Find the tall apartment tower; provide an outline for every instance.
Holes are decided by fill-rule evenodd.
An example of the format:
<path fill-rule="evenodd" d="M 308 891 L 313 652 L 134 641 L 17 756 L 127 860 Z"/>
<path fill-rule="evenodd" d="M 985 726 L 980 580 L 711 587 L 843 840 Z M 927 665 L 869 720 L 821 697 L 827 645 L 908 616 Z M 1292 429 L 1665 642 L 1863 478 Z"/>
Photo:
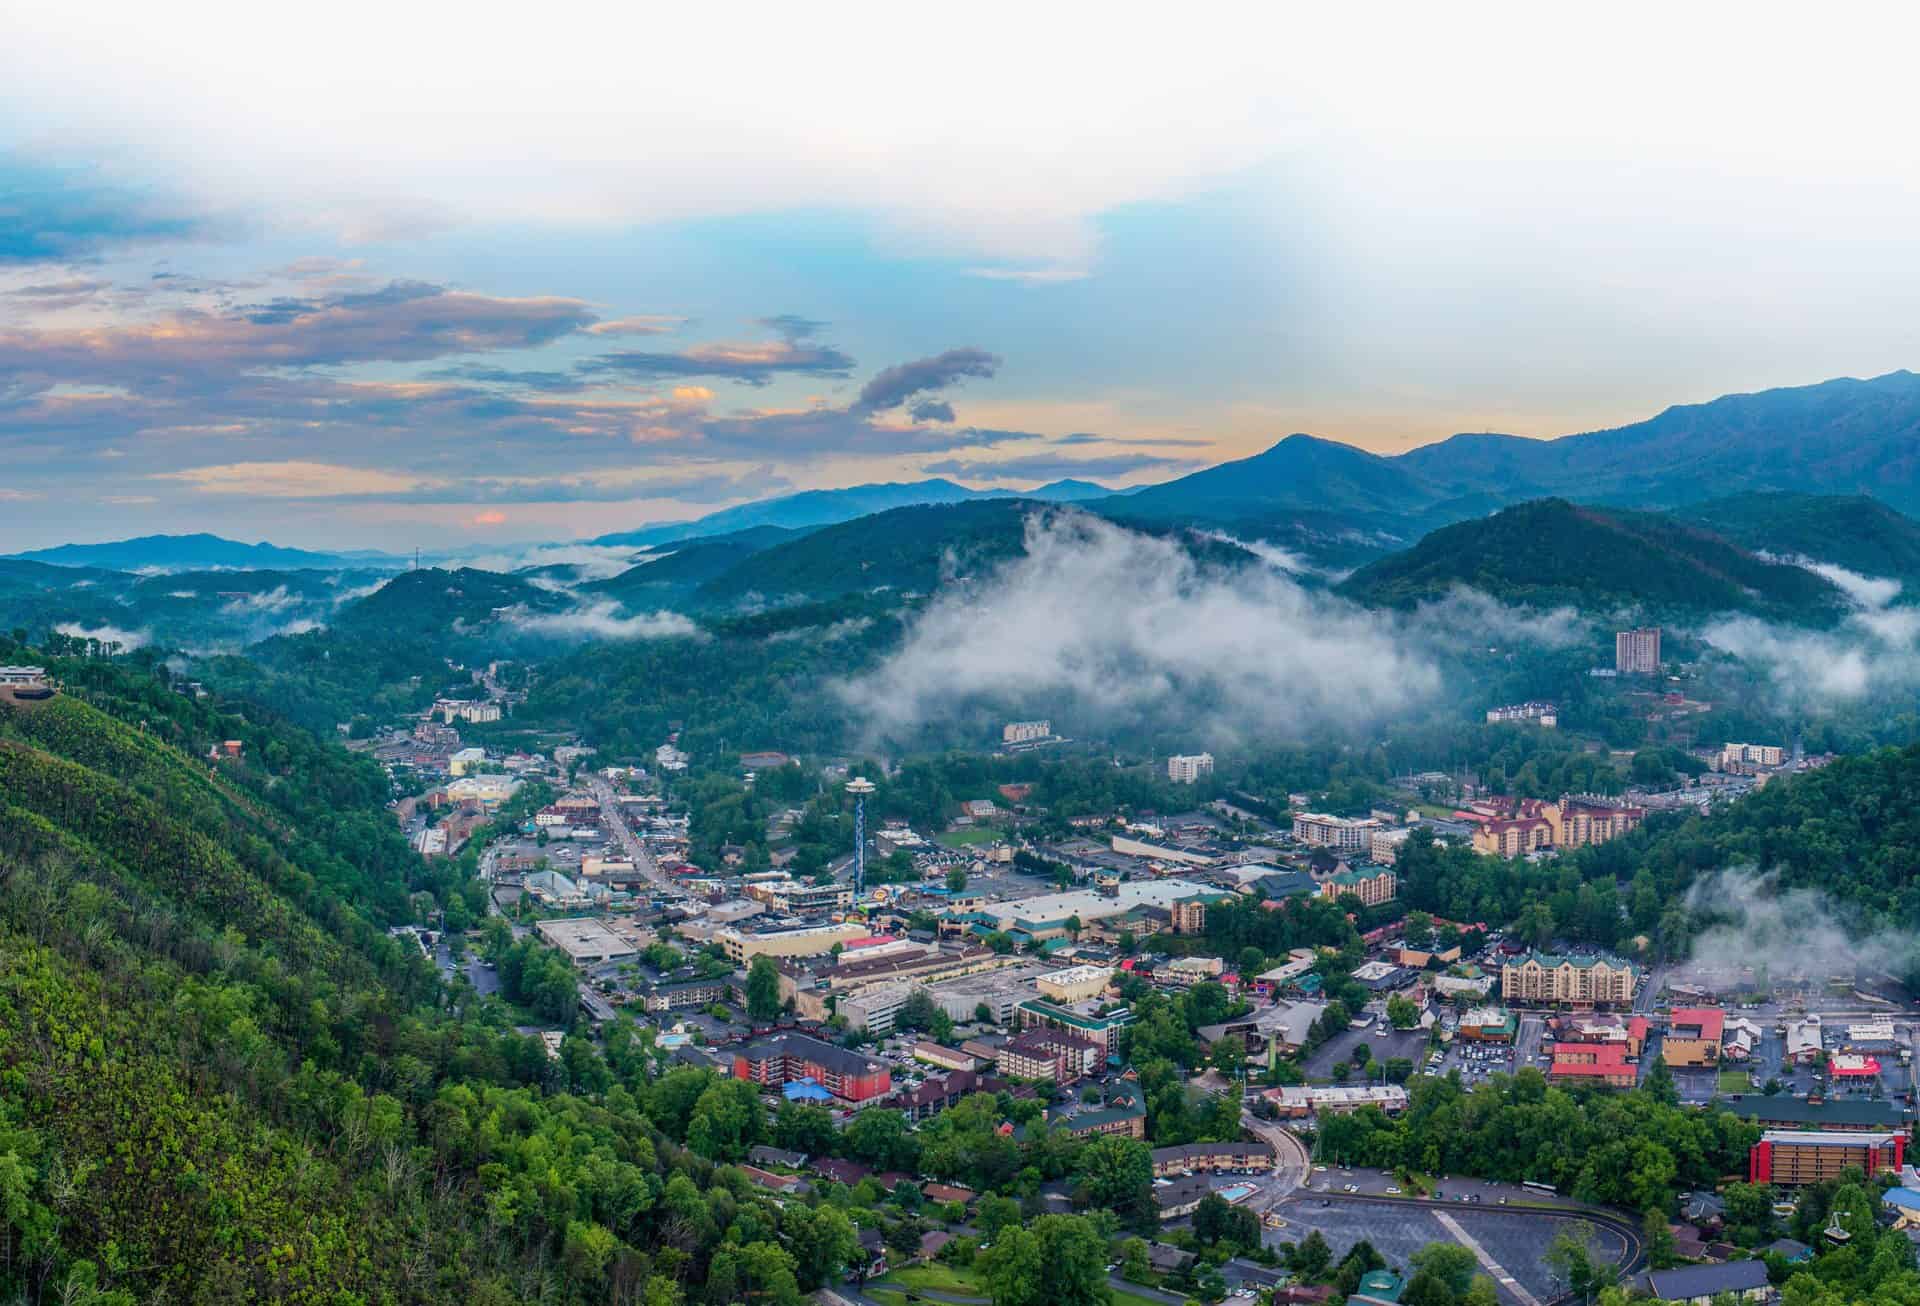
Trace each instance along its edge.
<path fill-rule="evenodd" d="M 1616 632 L 1616 670 L 1622 674 L 1654 675 L 1659 672 L 1661 664 L 1661 631 L 1659 627 L 1648 627 Z"/>

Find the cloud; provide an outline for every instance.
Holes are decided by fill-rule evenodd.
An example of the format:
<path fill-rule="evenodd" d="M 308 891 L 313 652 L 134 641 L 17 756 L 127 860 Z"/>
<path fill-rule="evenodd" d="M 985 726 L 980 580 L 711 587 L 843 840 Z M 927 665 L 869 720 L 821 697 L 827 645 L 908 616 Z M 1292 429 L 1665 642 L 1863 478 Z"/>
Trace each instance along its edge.
<path fill-rule="evenodd" d="M 1094 480 L 1122 477 L 1144 470 L 1184 468 L 1195 465 L 1186 460 L 1142 453 L 1078 458 L 1048 453 L 993 459 L 950 459 L 925 465 L 922 469 L 928 473 L 991 481 L 1077 479 Z"/>
<path fill-rule="evenodd" d="M 628 616 L 615 601 L 599 601 L 556 613 L 537 613 L 518 605 L 503 616 L 514 626 L 529 633 L 571 639 L 624 640 L 662 638 L 699 635 L 698 627 L 688 618 L 672 612 L 664 611 Z"/>
<path fill-rule="evenodd" d="M 307 601 L 303 597 L 290 593 L 285 585 L 279 585 L 270 590 L 250 593 L 234 597 L 222 606 L 222 612 L 232 616 L 279 612 Z"/>
<path fill-rule="evenodd" d="M 1456 649 L 1495 647 L 1525 644 L 1550 649 L 1572 648 L 1592 639 L 1594 624 L 1571 605 L 1545 610 L 1509 606 L 1480 591 L 1456 584 L 1444 597 L 1419 603 L 1407 618 L 1409 633 L 1433 646 Z"/>
<path fill-rule="evenodd" d="M 687 318 L 659 315 L 626 316 L 598 322 L 586 328 L 586 333 L 595 336 L 650 336 L 671 334 L 686 324 Z"/>
<path fill-rule="evenodd" d="M 554 545 L 540 544 L 516 550 L 496 551 L 460 558 L 461 565 L 478 569 L 499 572 L 511 572 L 529 568 L 568 567 L 573 569 L 577 582 L 609 578 L 628 570 L 640 560 L 640 551 L 632 547 L 584 545 Z"/>
<path fill-rule="evenodd" d="M 502 298 L 451 290 L 421 282 L 394 282 L 379 290 L 318 298 L 283 298 L 216 312 L 189 310 L 104 327 L 0 330 L 0 369 L 55 379 L 125 383 L 141 377 L 193 376 L 247 369 L 426 360 L 459 354 L 536 347 L 580 330 L 595 320 L 583 301 L 561 297 Z"/>
<path fill-rule="evenodd" d="M 1439 689 L 1439 673 L 1384 617 L 1301 587 L 1270 569 L 1225 570 L 1201 565 L 1176 539 L 1138 534 L 1079 511 L 1051 510 L 1032 514 L 1025 529 L 1025 553 L 975 584 L 945 588 L 915 621 L 899 649 L 870 674 L 841 688 L 881 737 L 906 739 L 935 722 L 977 710 L 1030 711 L 1107 730 L 1156 725 L 1219 742 L 1250 737 L 1293 737 L 1317 727 L 1359 728 L 1419 701 Z"/>
<path fill-rule="evenodd" d="M 1268 565 L 1290 575 L 1303 575 L 1318 571 L 1303 557 L 1294 551 L 1260 540 L 1248 540 L 1235 537 L 1223 531 L 1211 530 L 1196 532 L 1200 537 L 1233 546 L 1244 550 Z"/>
<path fill-rule="evenodd" d="M 507 520 L 506 514 L 496 510 L 488 510 L 475 514 L 472 519 L 473 525 L 494 526 L 504 524 Z"/>
<path fill-rule="evenodd" d="M 1900 581 L 1868 577 L 1835 565 L 1798 561 L 1833 582 L 1846 594 L 1854 607 L 1834 629 L 1818 630 L 1777 625 L 1749 616 L 1726 616 L 1707 624 L 1698 633 L 1703 642 L 1759 670 L 1767 678 L 1776 706 L 1788 710 L 1818 709 L 1863 699 L 1875 694 L 1920 686 L 1920 607 L 1896 604 L 1903 590 Z"/>
<path fill-rule="evenodd" d="M 791 337 L 771 342 L 720 342 L 696 345 L 679 352 L 620 351 L 584 361 L 577 366 L 582 375 L 601 377 L 618 376 L 645 379 L 712 377 L 760 387 L 782 374 L 846 377 L 855 365 L 853 358 L 832 347 L 808 343 L 802 338 Z"/>
<path fill-rule="evenodd" d="M 977 348 L 965 347 L 949 350 L 937 355 L 890 366 L 875 375 L 862 388 L 850 411 L 863 415 L 875 414 L 895 408 L 917 395 L 947 388 L 967 378 L 993 378 L 1002 362 L 998 356 Z M 949 416 L 941 420 L 952 421 L 950 408 Z"/>
<path fill-rule="evenodd" d="M 0 265 L 66 262 L 140 244 L 194 240 L 211 234 L 213 224 L 205 215 L 190 213 L 154 192 L 116 184 L 92 168 L 50 166 L 14 153 L 0 152 Z"/>
<path fill-rule="evenodd" d="M 956 420 L 956 414 L 951 404 L 943 400 L 924 398 L 914 401 L 909 408 L 909 414 L 915 421 L 951 423 Z"/>
<path fill-rule="evenodd" d="M 119 644 L 121 652 L 129 652 L 144 646 L 151 641 L 151 633 L 146 630 L 128 630 L 108 624 L 96 626 L 86 626 L 76 622 L 63 622 L 53 626 L 56 633 L 76 638 L 97 640 L 104 644 Z"/>
<path fill-rule="evenodd" d="M 1776 874 L 1747 867 L 1712 872 L 1696 880 L 1686 893 L 1685 908 L 1704 928 L 1693 938 L 1687 972 L 1732 988 L 1724 980 L 1750 973 L 1761 964 L 1775 981 L 1791 976 L 1823 981 L 1839 967 L 1903 976 L 1913 971 L 1920 945 L 1910 932 L 1870 927 L 1820 892 L 1803 888 L 1781 889 Z"/>
<path fill-rule="evenodd" d="M 70 277 L 58 281 L 33 283 L 0 293 L 0 299 L 19 301 L 21 307 L 29 311 L 50 312 L 92 303 L 114 286 L 111 281 L 96 278 Z"/>
<path fill-rule="evenodd" d="M 41 493 L 21 490 L 16 488 L 6 487 L 0 487 L 0 502 L 23 502 L 39 500 L 44 497 Z"/>
<path fill-rule="evenodd" d="M 153 479 L 183 482 L 204 493 L 272 498 L 332 498 L 376 495 L 387 496 L 408 494 L 440 483 L 374 469 L 291 460 L 280 462 L 246 462 L 206 466 L 153 474 Z"/>
<path fill-rule="evenodd" d="M 1057 438 L 1053 443 L 1065 447 L 1096 445 L 1174 447 L 1206 448 L 1214 445 L 1214 441 L 1201 438 L 1150 436 L 1129 437 L 1104 435 L 1086 432 L 1075 432 Z"/>
<path fill-rule="evenodd" d="M 757 319 L 757 324 L 773 331 L 790 342 L 795 342 L 813 337 L 825 329 L 828 323 L 794 314 L 778 314 Z"/>

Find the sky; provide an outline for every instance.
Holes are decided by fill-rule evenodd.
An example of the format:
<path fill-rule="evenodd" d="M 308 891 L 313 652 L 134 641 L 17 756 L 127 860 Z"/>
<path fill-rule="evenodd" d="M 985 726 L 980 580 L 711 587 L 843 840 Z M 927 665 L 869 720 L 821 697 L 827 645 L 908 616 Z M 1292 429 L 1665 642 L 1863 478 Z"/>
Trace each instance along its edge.
<path fill-rule="evenodd" d="M 1920 178 L 1907 10 L 1617 5 L 1605 16 L 1540 6 L 1376 7 L 1352 14 L 1214 5 L 1139 22 L 1121 11 L 983 4 L 957 14 L 895 5 L 569 8 L 379 6 L 35 5 L 0 2 L 0 551 L 189 529 L 322 548 L 442 549 L 592 536 L 794 490 L 942 475 L 979 487 L 1027 488 L 1068 475 L 1119 487 L 1166 479 L 1305 431 L 1390 454 L 1467 430 L 1549 437 L 1637 421 L 1677 402 L 1912 366 L 1920 350 Z"/>

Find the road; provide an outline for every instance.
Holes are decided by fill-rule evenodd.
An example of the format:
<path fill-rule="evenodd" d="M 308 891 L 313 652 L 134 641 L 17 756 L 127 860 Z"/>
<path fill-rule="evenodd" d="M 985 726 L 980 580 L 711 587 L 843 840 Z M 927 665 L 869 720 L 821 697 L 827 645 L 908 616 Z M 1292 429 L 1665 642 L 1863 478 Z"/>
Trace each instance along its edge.
<path fill-rule="evenodd" d="M 1311 1160 L 1306 1148 L 1292 1131 L 1277 1122 L 1262 1120 L 1249 1111 L 1242 1110 L 1242 1126 L 1275 1149 L 1276 1162 L 1272 1180 L 1263 1186 L 1260 1213 L 1288 1197 L 1305 1183 L 1310 1172 Z"/>
<path fill-rule="evenodd" d="M 630 830 L 618 797 L 604 778 L 596 775 L 588 781 L 589 788 L 600 805 L 603 825 L 626 855 L 632 859 L 645 878 L 658 887 L 678 894 L 680 890 L 661 873 L 642 840 Z"/>

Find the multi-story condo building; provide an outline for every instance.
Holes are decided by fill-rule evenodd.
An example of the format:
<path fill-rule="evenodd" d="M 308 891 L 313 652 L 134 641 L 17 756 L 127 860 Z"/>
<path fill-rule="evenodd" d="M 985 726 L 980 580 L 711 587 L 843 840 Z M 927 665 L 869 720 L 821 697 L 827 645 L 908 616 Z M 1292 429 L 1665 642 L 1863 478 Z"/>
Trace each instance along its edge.
<path fill-rule="evenodd" d="M 1050 721 L 1046 720 L 1007 722 L 1003 728 L 1003 744 L 1031 743 L 1051 738 L 1052 734 Z"/>
<path fill-rule="evenodd" d="M 1360 851 L 1366 849 L 1372 833 L 1381 828 L 1381 823 L 1373 818 L 1346 818 L 1316 813 L 1299 813 L 1292 818 L 1292 833 L 1294 838 L 1309 845 L 1349 851 Z"/>
<path fill-rule="evenodd" d="M 1784 749 L 1780 746 L 1737 743 L 1728 743 L 1723 746 L 1717 762 L 1717 769 L 1728 772 L 1738 772 L 1752 768 L 1772 768 L 1781 766 L 1785 758 Z"/>
<path fill-rule="evenodd" d="M 1555 728 L 1557 724 L 1557 706 L 1548 702 L 1529 701 L 1524 703 L 1504 705 L 1487 710 L 1486 717 L 1488 723 L 1533 722 L 1545 728 Z"/>
<path fill-rule="evenodd" d="M 1371 860 L 1382 865 L 1392 865 L 1396 862 L 1400 846 L 1410 838 L 1412 831 L 1405 827 L 1376 830 L 1369 836 L 1368 851 Z"/>
<path fill-rule="evenodd" d="M 502 718 L 502 711 L 499 703 L 487 700 L 441 700 L 435 703 L 433 711 L 442 717 L 443 722 L 450 724 L 457 719 L 473 723 L 497 722 Z"/>
<path fill-rule="evenodd" d="M 1649 627 L 1616 632 L 1616 670 L 1622 674 L 1657 675 L 1661 667 L 1661 628 Z"/>
<path fill-rule="evenodd" d="M 1472 841 L 1475 851 L 1512 858 L 1551 848 L 1570 848 L 1602 843 L 1631 830 L 1644 820 L 1646 810 L 1595 797 L 1566 795 L 1554 802 L 1505 796 L 1479 801 L 1466 815 L 1476 826 Z"/>
<path fill-rule="evenodd" d="M 1359 898 L 1368 907 L 1381 905 L 1394 899 L 1397 891 L 1397 881 L 1393 870 L 1383 867 L 1373 869 L 1351 870 L 1335 874 L 1319 884 L 1319 896 L 1331 900 L 1350 894 Z"/>
<path fill-rule="evenodd" d="M 1106 1057 L 1103 1045 L 1074 1032 L 1041 1026 L 1028 1028 L 1000 1048 L 998 1070 L 1005 1077 L 1034 1080 L 1050 1079 L 1057 1085 L 1071 1084 L 1096 1070 Z"/>
<path fill-rule="evenodd" d="M 792 1082 L 812 1081 L 843 1102 L 859 1102 L 888 1094 L 892 1089 L 890 1072 L 886 1064 L 800 1033 L 787 1033 L 753 1043 L 733 1055 L 733 1077 L 773 1087 Z"/>
<path fill-rule="evenodd" d="M 1169 780 L 1174 783 L 1192 784 L 1203 776 L 1212 774 L 1214 767 L 1214 758 L 1209 752 L 1193 755 L 1174 755 L 1169 757 L 1167 766 Z"/>
<path fill-rule="evenodd" d="M 1507 961 L 1502 968 L 1502 993 L 1507 1001 L 1582 1006 L 1607 1006 L 1631 1004 L 1639 975 L 1630 963 L 1595 955 L 1529 953 Z"/>
<path fill-rule="evenodd" d="M 1907 1135 L 1904 1129 L 1887 1133 L 1767 1130 L 1749 1152 L 1750 1183 L 1799 1186 L 1835 1179 L 1848 1167 L 1858 1167 L 1870 1181 L 1879 1171 L 1901 1172 Z"/>
<path fill-rule="evenodd" d="M 1099 1004 L 1085 1002 L 1071 1006 L 1036 998 L 1020 1002 L 1013 1010 L 1014 1021 L 1022 1030 L 1038 1027 L 1061 1029 L 1099 1044 L 1108 1058 L 1118 1055 L 1121 1030 L 1134 1019 L 1130 1008 L 1123 1006 L 1102 1010 Z"/>

